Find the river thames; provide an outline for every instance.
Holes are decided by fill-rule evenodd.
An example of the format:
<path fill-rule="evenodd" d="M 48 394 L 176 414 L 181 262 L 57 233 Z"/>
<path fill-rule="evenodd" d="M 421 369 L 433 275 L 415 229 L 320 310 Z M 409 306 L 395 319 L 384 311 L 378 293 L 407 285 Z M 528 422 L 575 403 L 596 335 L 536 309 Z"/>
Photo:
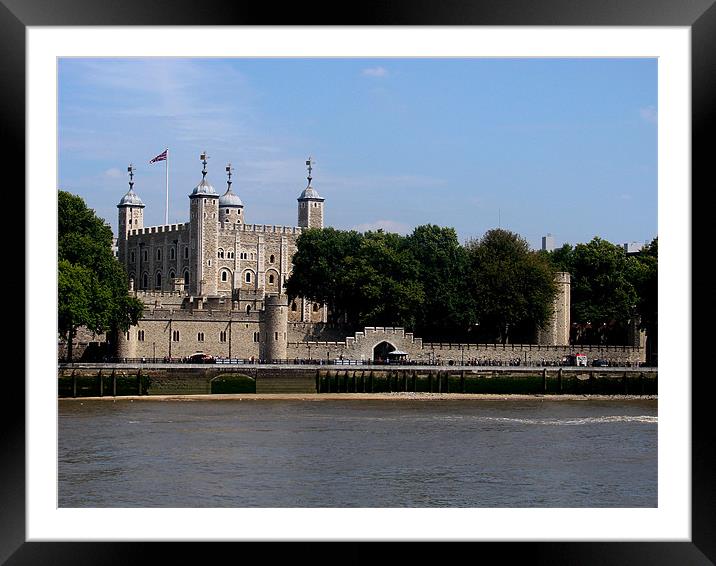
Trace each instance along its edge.
<path fill-rule="evenodd" d="M 553 400 L 537 398 L 525 400 L 232 400 L 138 401 L 118 400 L 63 400 L 59 402 L 58 445 L 59 507 L 642 507 L 657 507 L 657 400 Z"/>

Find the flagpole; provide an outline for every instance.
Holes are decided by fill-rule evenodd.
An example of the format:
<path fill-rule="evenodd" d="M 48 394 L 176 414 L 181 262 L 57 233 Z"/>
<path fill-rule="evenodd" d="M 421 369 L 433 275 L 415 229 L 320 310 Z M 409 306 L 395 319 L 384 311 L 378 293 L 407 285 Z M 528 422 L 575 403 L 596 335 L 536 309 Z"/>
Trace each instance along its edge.
<path fill-rule="evenodd" d="M 168 173 L 168 168 L 169 158 L 168 147 L 166 150 L 167 154 L 165 166 L 166 178 L 166 195 L 165 218 L 165 225 L 168 225 L 168 196 L 169 192 Z"/>

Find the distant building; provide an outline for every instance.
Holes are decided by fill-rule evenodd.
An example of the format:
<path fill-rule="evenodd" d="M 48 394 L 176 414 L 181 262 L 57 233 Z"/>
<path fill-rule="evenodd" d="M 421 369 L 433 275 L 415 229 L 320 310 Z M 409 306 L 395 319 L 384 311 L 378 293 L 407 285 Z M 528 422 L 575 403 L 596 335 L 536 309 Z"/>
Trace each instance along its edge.
<path fill-rule="evenodd" d="M 547 235 L 542 237 L 542 245 L 541 249 L 544 251 L 553 251 L 555 248 L 555 243 L 553 235 L 549 232 Z"/>
<path fill-rule="evenodd" d="M 627 254 L 631 254 L 640 252 L 644 248 L 644 244 L 639 242 L 631 242 L 629 243 L 624 243 L 622 246 Z"/>

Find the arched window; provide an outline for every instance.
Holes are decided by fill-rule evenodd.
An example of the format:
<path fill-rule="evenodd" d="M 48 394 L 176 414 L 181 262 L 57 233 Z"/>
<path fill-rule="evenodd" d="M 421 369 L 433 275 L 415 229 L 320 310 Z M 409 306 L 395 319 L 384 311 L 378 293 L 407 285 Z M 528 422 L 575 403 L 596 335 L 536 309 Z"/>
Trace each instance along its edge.
<path fill-rule="evenodd" d="M 272 265 L 275 261 L 275 256 L 273 255 L 271 255 L 269 259 L 269 261 Z"/>
<path fill-rule="evenodd" d="M 274 276 L 275 275 L 271 274 L 269 276 L 269 284 L 273 284 L 274 282 Z"/>
<path fill-rule="evenodd" d="M 314 303 L 313 306 L 313 312 L 318 312 L 319 310 L 319 305 L 316 303 Z"/>
<path fill-rule="evenodd" d="M 224 271 L 221 272 L 221 281 L 223 282 L 227 282 L 228 280 L 228 272 L 224 270 Z"/>
<path fill-rule="evenodd" d="M 293 303 L 292 301 L 291 310 L 294 312 L 298 311 L 297 310 L 297 305 L 295 301 Z"/>
<path fill-rule="evenodd" d="M 247 283 L 251 283 L 251 272 L 246 272 L 245 277 L 245 282 Z"/>
<path fill-rule="evenodd" d="M 246 308 L 246 313 L 249 314 L 250 314 L 251 310 L 251 305 L 247 305 Z"/>
<path fill-rule="evenodd" d="M 175 248 L 173 247 L 171 247 L 169 251 L 170 260 L 174 260 L 175 258 Z"/>
<path fill-rule="evenodd" d="M 187 245 L 184 249 L 184 259 L 188 259 L 189 257 L 189 248 Z"/>
<path fill-rule="evenodd" d="M 162 280 L 162 276 L 160 272 L 157 272 L 156 275 L 155 288 L 159 289 L 161 288 Z"/>
<path fill-rule="evenodd" d="M 161 249 L 157 249 L 156 252 L 156 259 L 157 261 L 161 261 L 162 256 Z"/>
<path fill-rule="evenodd" d="M 169 273 L 169 279 L 172 280 L 176 278 L 175 272 L 171 271 Z"/>
<path fill-rule="evenodd" d="M 218 258 L 223 259 L 224 257 L 224 250 L 221 248 L 219 248 L 217 253 L 218 257 Z"/>
<path fill-rule="evenodd" d="M 145 271 L 142 276 L 142 288 L 144 289 L 148 288 L 148 275 Z"/>
<path fill-rule="evenodd" d="M 184 281 L 185 285 L 189 285 L 189 271 L 185 271 L 184 274 Z"/>
<path fill-rule="evenodd" d="M 132 251 L 130 253 L 130 263 L 134 263 L 135 261 L 135 253 L 136 252 Z"/>

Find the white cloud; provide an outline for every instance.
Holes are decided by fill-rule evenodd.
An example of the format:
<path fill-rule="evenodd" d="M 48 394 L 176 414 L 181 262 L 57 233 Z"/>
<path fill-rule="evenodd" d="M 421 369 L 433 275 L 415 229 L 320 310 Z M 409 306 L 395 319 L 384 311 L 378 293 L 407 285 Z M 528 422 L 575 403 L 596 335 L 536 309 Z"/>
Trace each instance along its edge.
<path fill-rule="evenodd" d="M 388 76 L 388 70 L 383 67 L 380 66 L 376 67 L 366 68 L 362 70 L 362 75 L 370 77 L 378 77 L 380 78 Z"/>
<path fill-rule="evenodd" d="M 656 124 L 658 119 L 658 112 L 656 107 L 652 105 L 639 109 L 639 113 L 641 118 L 646 122 Z"/>
<path fill-rule="evenodd" d="M 404 235 L 409 233 L 412 229 L 409 225 L 393 220 L 377 220 L 371 223 L 365 223 L 354 226 L 352 229 L 360 232 L 373 231 L 380 229 L 386 232 L 402 234 Z"/>
<path fill-rule="evenodd" d="M 108 177 L 113 178 L 121 178 L 123 174 L 122 173 L 119 169 L 115 168 L 111 168 L 107 170 L 106 170 L 104 174 Z"/>

